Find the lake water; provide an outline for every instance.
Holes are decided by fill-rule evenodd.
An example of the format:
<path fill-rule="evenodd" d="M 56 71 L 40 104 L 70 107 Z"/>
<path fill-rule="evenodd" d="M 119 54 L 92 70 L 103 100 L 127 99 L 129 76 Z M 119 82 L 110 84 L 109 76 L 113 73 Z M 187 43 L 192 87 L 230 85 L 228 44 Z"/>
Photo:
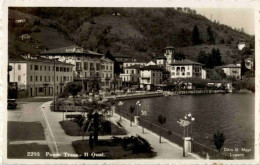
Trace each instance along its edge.
<path fill-rule="evenodd" d="M 196 141 L 214 149 L 215 147 L 213 141 L 212 142 L 214 132 L 218 130 L 224 133 L 226 140 L 222 149 L 233 149 L 233 152 L 226 151 L 226 154 L 245 154 L 235 157 L 233 156 L 234 159 L 249 159 L 254 158 L 254 144 L 255 112 L 254 108 L 255 98 L 255 94 L 214 94 L 210 95 L 185 95 L 165 97 L 160 97 L 144 99 L 139 99 L 142 105 L 146 107 L 147 111 L 147 115 L 144 118 L 158 124 L 157 118 L 159 114 L 166 116 L 166 122 L 163 126 L 171 131 L 183 135 L 183 129 L 177 122 L 180 118 L 184 119 L 184 115 L 190 112 L 195 119 L 195 121 L 192 125 L 193 138 Z M 129 105 L 135 105 L 137 100 L 127 100 L 124 105 L 124 109 L 128 109 Z M 249 152 L 242 151 L 242 148 L 249 149 Z M 239 148 L 239 152 L 235 152 L 235 148 Z"/>

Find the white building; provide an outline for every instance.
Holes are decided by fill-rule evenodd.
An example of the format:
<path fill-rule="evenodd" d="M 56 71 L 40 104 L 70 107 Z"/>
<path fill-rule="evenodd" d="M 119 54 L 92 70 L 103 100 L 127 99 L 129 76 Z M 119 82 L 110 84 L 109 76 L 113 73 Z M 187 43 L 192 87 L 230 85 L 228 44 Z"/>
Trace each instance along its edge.
<path fill-rule="evenodd" d="M 110 83 L 106 83 L 112 81 L 114 77 L 114 68 L 113 61 L 109 60 L 105 60 L 104 55 L 92 51 L 86 50 L 83 49 L 83 48 L 76 45 L 72 45 L 72 46 L 55 49 L 49 50 L 41 53 L 42 56 L 48 58 L 52 59 L 53 58 L 58 58 L 59 61 L 65 62 L 74 65 L 73 69 L 74 73 L 74 81 L 84 81 L 84 89 L 87 90 L 89 89 L 88 84 L 89 81 L 92 76 L 98 76 L 101 80 L 104 83 L 101 83 L 101 88 L 110 88 Z M 101 72 L 105 75 L 102 79 Z M 101 68 L 101 63 L 104 67 Z M 105 81 L 103 80 L 106 79 Z"/>
<path fill-rule="evenodd" d="M 138 65 L 145 66 L 146 64 L 146 62 L 142 61 L 127 61 L 123 63 L 123 68 L 129 67 L 134 65 Z"/>
<path fill-rule="evenodd" d="M 233 64 L 229 64 L 229 65 L 222 66 L 222 68 L 225 74 L 230 77 L 235 77 L 236 79 L 240 79 L 241 77 L 241 67 L 237 65 Z"/>
<path fill-rule="evenodd" d="M 120 78 L 121 78 L 123 82 L 130 82 L 139 83 L 140 73 L 140 69 L 144 66 L 138 65 L 134 65 L 124 68 L 124 73 L 122 73 L 120 74 Z"/>
<path fill-rule="evenodd" d="M 156 65 L 150 65 L 148 66 L 142 67 L 140 70 L 140 87 L 145 89 L 150 90 L 153 86 L 157 86 L 162 83 L 163 79 L 163 69 L 160 67 Z"/>
<path fill-rule="evenodd" d="M 170 71 L 171 75 L 169 76 L 173 79 L 174 78 L 192 78 L 190 77 L 204 78 L 205 80 L 206 76 L 206 71 L 202 69 L 202 64 L 200 64 L 200 63 L 185 59 L 186 60 L 174 60 L 171 64 Z"/>
<path fill-rule="evenodd" d="M 31 57 L 27 57 L 29 58 L 11 59 L 9 61 L 9 65 L 12 66 L 12 70 L 10 72 L 10 82 L 17 82 L 18 86 L 18 89 L 22 90 L 22 89 L 27 91 L 29 96 L 52 95 L 53 93 L 53 87 L 55 87 L 55 92 L 57 94 L 63 92 L 65 85 L 69 82 L 73 81 L 73 65 L 62 62 L 55 61 L 43 58 Z M 55 64 L 55 69 L 53 68 Z M 54 85 L 55 82 L 55 86 Z"/>
<path fill-rule="evenodd" d="M 246 46 L 246 43 L 245 42 L 241 42 L 239 43 L 238 44 L 238 49 L 241 50 Z"/>

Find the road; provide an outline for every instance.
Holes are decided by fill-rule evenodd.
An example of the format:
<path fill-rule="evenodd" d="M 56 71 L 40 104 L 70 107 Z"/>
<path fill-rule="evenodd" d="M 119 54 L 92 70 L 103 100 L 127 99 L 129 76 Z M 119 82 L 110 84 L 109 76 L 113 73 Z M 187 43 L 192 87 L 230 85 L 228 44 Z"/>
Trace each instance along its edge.
<path fill-rule="evenodd" d="M 18 105 L 16 109 L 12 110 L 8 110 L 7 140 L 8 146 L 7 157 L 12 159 L 13 158 L 39 159 L 44 159 L 46 152 L 52 152 L 52 145 L 47 145 L 52 142 L 51 138 L 48 134 L 46 123 L 42 112 L 41 111 L 41 105 L 45 102 L 51 100 L 51 97 L 38 97 L 36 98 L 29 98 L 17 100 Z"/>

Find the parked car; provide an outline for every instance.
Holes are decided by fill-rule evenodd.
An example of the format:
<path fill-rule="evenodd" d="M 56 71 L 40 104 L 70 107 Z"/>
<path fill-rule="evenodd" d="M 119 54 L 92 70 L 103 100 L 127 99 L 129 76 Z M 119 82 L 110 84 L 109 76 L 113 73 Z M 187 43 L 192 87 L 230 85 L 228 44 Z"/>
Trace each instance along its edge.
<path fill-rule="evenodd" d="M 8 109 L 16 109 L 17 106 L 16 99 L 8 99 Z"/>

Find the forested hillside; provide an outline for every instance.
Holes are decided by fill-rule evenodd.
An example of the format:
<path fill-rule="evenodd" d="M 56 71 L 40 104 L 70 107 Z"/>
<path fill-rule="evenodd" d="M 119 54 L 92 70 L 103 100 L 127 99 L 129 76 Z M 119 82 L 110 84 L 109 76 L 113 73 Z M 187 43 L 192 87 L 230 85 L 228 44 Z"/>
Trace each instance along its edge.
<path fill-rule="evenodd" d="M 36 16 L 42 21 L 38 25 L 32 24 L 31 28 L 37 27 L 41 30 L 32 35 L 46 48 L 49 49 L 67 44 L 75 43 L 88 49 L 100 52 L 105 54 L 109 50 L 114 55 L 132 56 L 139 59 L 150 59 L 157 56 L 161 56 L 163 52 L 163 48 L 168 45 L 174 46 L 188 58 L 196 60 L 198 55 L 201 50 L 210 51 L 209 48 L 220 48 L 224 63 L 229 63 L 240 59 L 236 55 L 237 43 L 242 40 L 252 43 L 251 46 L 253 49 L 253 37 L 246 34 L 241 30 L 236 30 L 224 25 L 222 25 L 217 22 L 212 22 L 206 18 L 196 13 L 196 11 L 188 8 L 12 8 L 11 12 L 15 12 L 19 11 L 31 15 Z M 13 35 L 21 35 L 12 32 Z"/>

